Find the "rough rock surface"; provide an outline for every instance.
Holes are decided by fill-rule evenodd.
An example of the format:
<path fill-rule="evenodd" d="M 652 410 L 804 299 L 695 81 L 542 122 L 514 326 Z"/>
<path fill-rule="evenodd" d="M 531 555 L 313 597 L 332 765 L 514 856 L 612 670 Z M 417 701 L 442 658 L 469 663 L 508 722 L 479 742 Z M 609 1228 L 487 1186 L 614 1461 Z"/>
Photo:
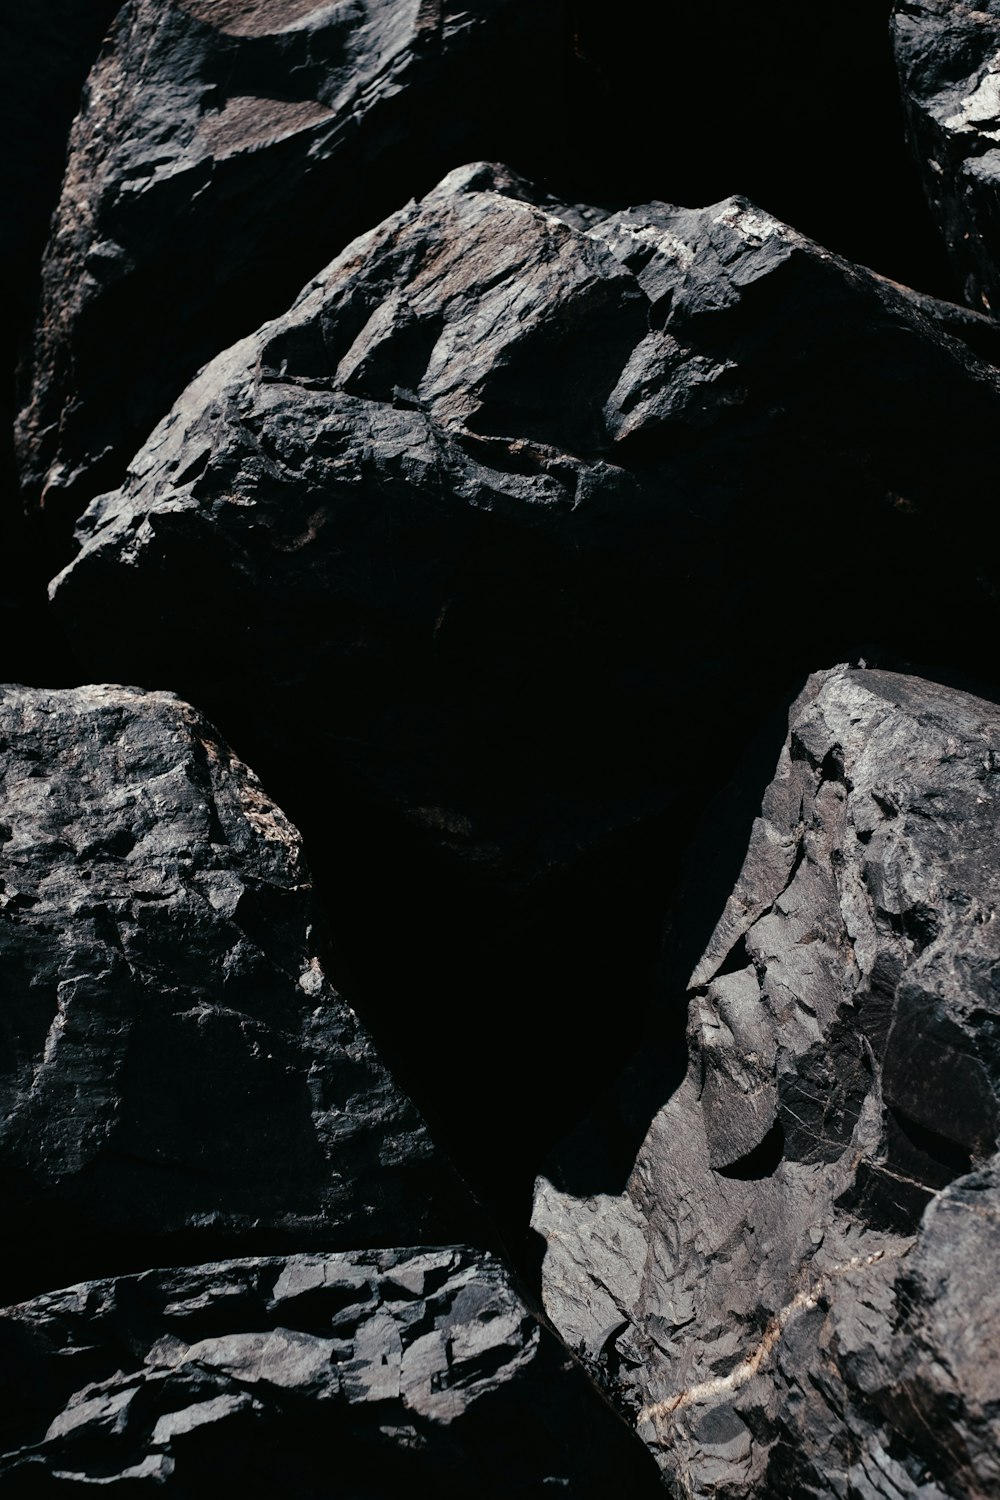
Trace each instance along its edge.
<path fill-rule="evenodd" d="M 1000 861 L 997 856 L 1000 708 L 914 677 L 840 668 L 812 677 L 790 716 L 790 733 L 754 831 L 742 874 L 691 984 L 689 1075 L 653 1118 L 623 1191 L 580 1191 L 581 1160 L 593 1167 L 601 1136 L 629 1112 L 633 1082 L 564 1148 L 537 1187 L 534 1225 L 545 1237 L 544 1302 L 558 1329 L 596 1364 L 681 1493 L 700 1496 L 954 1497 L 995 1495 L 1000 1485 L 1000 1307 L 993 1272 L 1000 1249 L 997 1137 L 1000 1114 Z"/>
<path fill-rule="evenodd" d="M 86 1274 L 223 1246 L 273 1247 L 292 1234 L 298 1247 L 387 1243 L 406 1234 L 413 1243 L 474 1230 L 473 1211 L 411 1102 L 400 1092 L 353 1013 L 324 979 L 299 835 L 197 713 L 171 695 L 105 687 L 53 692 L 7 687 L 0 690 L 0 972 L 4 997 L 0 1022 L 0 1192 L 5 1222 L 19 1226 L 5 1249 L 6 1286 L 50 1286 Z"/>
<path fill-rule="evenodd" d="M 44 503 L 57 522 L 122 475 L 128 459 L 204 360 L 284 307 L 305 281 L 353 236 L 467 156 L 499 149 L 514 154 L 558 105 L 560 73 L 554 56 L 563 34 L 561 0 L 353 0 L 335 5 L 305 0 L 127 0 L 91 77 L 70 141 L 68 166 L 43 272 L 43 296 L 20 431 L 20 463 L 28 499 Z"/>
<path fill-rule="evenodd" d="M 75 1286 L 0 1312 L 0 1367 L 7 1387 L 0 1422 L 0 1488 L 14 1498 L 108 1485 L 116 1492 L 216 1496 L 229 1484 L 248 1484 L 251 1492 L 371 1500 L 407 1493 L 497 1497 L 635 1497 L 660 1494 L 655 1468 L 554 1337 L 534 1320 L 498 1263 L 464 1248 L 245 1259 Z"/>
<path fill-rule="evenodd" d="M 892 28 L 911 145 L 919 164 L 930 205 L 943 235 L 967 302 L 995 315 L 1000 313 L 1000 2 L 994 0 L 900 0 L 894 11 Z"/>
<path fill-rule="evenodd" d="M 981 503 L 982 474 L 1000 466 L 1000 381 L 969 344 L 996 351 L 997 330 L 984 318 L 919 297 L 838 260 L 740 199 L 695 212 L 654 204 L 607 217 L 544 200 L 499 168 L 468 167 L 349 247 L 287 313 L 209 364 L 140 452 L 122 489 L 96 501 L 82 523 L 80 555 L 55 585 L 55 602 L 91 677 L 169 685 L 203 707 L 261 775 L 317 852 L 349 958 L 336 977 L 360 1006 L 423 1105 L 432 1088 L 478 1181 L 505 1173 L 525 1146 L 524 1192 L 618 1046 L 622 1063 L 633 1045 L 626 1023 L 611 1037 L 576 1020 L 614 991 L 633 1015 L 648 1003 L 663 899 L 692 811 L 721 774 L 708 745 L 738 746 L 791 681 L 876 639 L 913 657 L 961 649 L 968 671 L 993 655 L 996 515 Z M 537 1056 L 559 1061 L 511 1118 L 510 1095 L 529 1033 Z M 488 1050 L 471 1069 L 466 1019 L 473 988 L 480 1014 L 498 1017 Z M 424 1004 L 405 1000 L 416 973 Z"/>

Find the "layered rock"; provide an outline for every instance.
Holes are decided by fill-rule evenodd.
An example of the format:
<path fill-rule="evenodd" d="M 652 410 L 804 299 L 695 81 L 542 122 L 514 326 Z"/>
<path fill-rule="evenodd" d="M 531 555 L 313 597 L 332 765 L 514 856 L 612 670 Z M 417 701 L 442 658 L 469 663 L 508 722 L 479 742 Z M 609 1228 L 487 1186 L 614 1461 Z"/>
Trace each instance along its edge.
<path fill-rule="evenodd" d="M 892 29 L 911 145 L 921 171 L 926 193 L 968 303 L 995 315 L 1000 312 L 1000 4 L 995 0 L 979 0 L 973 5 L 961 0 L 900 0 L 893 13 Z"/>
<path fill-rule="evenodd" d="M 202 718 L 172 695 L 106 687 L 51 692 L 10 687 L 0 690 L 0 779 L 3 789 L 0 865 L 0 972 L 3 982 L 0 1153 L 0 1193 L 9 1226 L 5 1289 L 51 1287 L 79 1274 L 195 1255 L 198 1247 L 357 1246 L 403 1239 L 415 1243 L 477 1230 L 474 1210 L 353 1013 L 325 979 L 299 834 Z"/>
<path fill-rule="evenodd" d="M 245 1259 L 75 1286 L 0 1312 L 0 1346 L 5 1374 L 17 1379 L 3 1409 L 0 1484 L 12 1498 L 107 1484 L 131 1493 L 166 1485 L 169 1493 L 210 1497 L 232 1483 L 309 1498 L 338 1493 L 355 1500 L 377 1500 L 409 1490 L 442 1496 L 539 1497 L 562 1491 L 584 1498 L 660 1494 L 654 1467 L 552 1335 L 534 1320 L 497 1261 L 462 1248 Z"/>
<path fill-rule="evenodd" d="M 95 502 L 82 524 L 80 553 L 53 596 L 92 677 L 171 685 L 212 714 L 330 864 L 323 872 L 352 976 L 362 975 L 381 1044 L 433 1090 L 473 1171 L 496 1182 L 523 1150 L 536 1176 L 541 1138 L 557 1139 L 617 1047 L 622 1062 L 632 1046 L 628 1017 L 646 1004 L 665 896 L 694 810 L 721 774 L 712 746 L 738 747 L 795 674 L 877 639 L 911 655 L 962 650 L 969 671 L 993 651 L 994 517 L 980 502 L 981 474 L 1000 462 L 1000 388 L 993 364 L 997 333 L 987 319 L 919 297 L 842 262 L 740 199 L 695 212 L 654 204 L 606 217 L 544 198 L 499 168 L 469 167 L 347 248 L 285 314 L 208 365 L 139 454 L 122 489 Z M 511 1119 L 510 1094 L 529 1034 L 536 1054 L 559 1062 Z M 466 1020 L 472 990 L 481 1015 L 501 1018 L 471 1071 Z M 614 992 L 624 1009 L 614 1037 L 576 1021 Z M 403 1001 L 417 972 L 424 1004 Z"/>
<path fill-rule="evenodd" d="M 813 677 L 791 713 L 789 734 L 735 890 L 691 982 L 688 1075 L 654 1114 L 626 1182 L 592 1189 L 601 1140 L 629 1117 L 640 1059 L 604 1112 L 558 1153 L 536 1193 L 535 1226 L 545 1237 L 544 1302 L 558 1329 L 593 1361 L 681 1491 L 690 1495 L 978 1497 L 997 1489 L 998 1301 L 989 1270 L 1000 1250 L 996 1153 L 1000 1102 L 998 782 L 1000 710 L 993 704 L 910 677 L 841 668 Z"/>
<path fill-rule="evenodd" d="M 559 106 L 562 5 L 518 0 L 482 0 L 460 6 L 445 0 L 364 0 L 345 5 L 268 0 L 128 0 L 91 75 L 70 142 L 68 167 L 43 271 L 43 294 L 20 429 L 20 465 L 29 500 L 43 504 L 58 525 L 107 484 L 119 482 L 128 459 L 204 360 L 278 311 L 347 240 L 469 154 L 500 149 L 515 155 Z"/>

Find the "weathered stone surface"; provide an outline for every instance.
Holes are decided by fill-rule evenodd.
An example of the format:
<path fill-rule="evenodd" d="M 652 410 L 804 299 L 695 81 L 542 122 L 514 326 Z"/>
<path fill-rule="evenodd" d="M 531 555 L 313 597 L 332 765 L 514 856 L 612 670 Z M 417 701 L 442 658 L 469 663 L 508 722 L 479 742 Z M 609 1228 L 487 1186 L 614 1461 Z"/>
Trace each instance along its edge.
<path fill-rule="evenodd" d="M 5 1248 L 6 1285 L 41 1287 L 93 1272 L 218 1246 L 265 1245 L 293 1235 L 298 1246 L 364 1245 L 409 1236 L 413 1243 L 469 1228 L 472 1210 L 410 1101 L 399 1091 L 358 1020 L 324 977 L 299 835 L 202 718 L 173 696 L 105 686 L 53 693 L 7 686 L 0 691 L 0 781 L 3 791 L 0 866 L 0 1058 L 0 1185 L 5 1223 L 18 1226 Z"/>
<path fill-rule="evenodd" d="M 903 0 L 895 6 L 892 28 L 911 144 L 919 165 L 930 205 L 943 235 L 960 284 L 969 303 L 995 315 L 1000 314 L 1000 4 L 995 0 Z"/>
<path fill-rule="evenodd" d="M 967 670 L 993 658 L 996 513 L 981 503 L 982 475 L 1000 466 L 1000 395 L 996 370 L 969 349 L 995 350 L 996 329 L 983 317 L 917 297 L 838 260 L 739 199 L 694 212 L 654 204 L 610 217 L 541 199 L 500 168 L 468 167 L 349 247 L 287 313 L 210 364 L 143 448 L 121 490 L 95 502 L 81 526 L 81 552 L 53 595 L 91 677 L 170 685 L 204 708 L 265 780 L 321 858 L 343 944 L 373 1027 L 382 1016 L 415 1090 L 428 1079 L 478 1177 L 497 1181 L 523 1150 L 533 1154 L 523 1190 L 538 1172 L 540 1138 L 559 1139 L 616 1045 L 631 1051 L 627 1013 L 646 1004 L 668 883 L 693 810 L 723 775 L 713 746 L 737 747 L 795 676 L 878 640 L 912 660 L 960 648 Z M 527 1034 L 538 1057 L 556 1059 L 543 1090 L 528 1090 L 511 1120 L 511 1078 L 521 1076 Z M 480 1014 L 505 1018 L 470 1070 L 466 1016 L 473 987 Z M 577 1022 L 613 994 L 622 1008 L 615 1036 Z M 630 874 L 631 850 L 648 839 L 642 878 Z M 419 973 L 422 1005 L 404 1000 Z"/>
<path fill-rule="evenodd" d="M 353 0 L 349 3 L 193 0 L 127 0 L 87 85 L 43 272 L 43 295 L 20 430 L 20 464 L 28 498 L 65 521 L 106 484 L 119 482 L 127 461 L 204 360 L 285 307 L 304 282 L 349 239 L 468 155 L 498 150 L 494 131 L 513 155 L 558 105 L 560 75 L 554 52 L 563 39 L 561 0 L 474 0 Z"/>
<path fill-rule="evenodd" d="M 539 1497 L 560 1493 L 603 1500 L 611 1493 L 630 1498 L 662 1493 L 648 1456 L 607 1407 L 556 1339 L 533 1318 L 497 1262 L 465 1248 L 245 1259 L 75 1286 L 0 1312 L 0 1363 L 7 1387 L 2 1410 L 0 1485 L 11 1496 L 33 1496 L 104 1484 L 131 1495 L 166 1486 L 170 1494 L 214 1497 L 229 1483 L 310 1500 L 335 1493 L 347 1500 L 388 1500 L 405 1492 L 442 1496 Z"/>
<path fill-rule="evenodd" d="M 536 1191 L 535 1227 L 547 1238 L 543 1301 L 558 1329 L 595 1363 L 683 1494 L 727 1496 L 962 1497 L 997 1494 L 1000 1379 L 997 1295 L 991 1272 L 1000 1249 L 997 1143 L 1000 1090 L 1000 861 L 997 850 L 1000 708 L 914 677 L 840 668 L 813 676 L 790 716 L 790 733 L 754 831 L 742 874 L 692 982 L 687 1080 L 656 1112 L 623 1190 L 585 1191 L 580 1174 L 596 1163 L 595 1142 L 629 1112 L 635 1067 L 599 1126 L 587 1126 L 558 1153 Z"/>

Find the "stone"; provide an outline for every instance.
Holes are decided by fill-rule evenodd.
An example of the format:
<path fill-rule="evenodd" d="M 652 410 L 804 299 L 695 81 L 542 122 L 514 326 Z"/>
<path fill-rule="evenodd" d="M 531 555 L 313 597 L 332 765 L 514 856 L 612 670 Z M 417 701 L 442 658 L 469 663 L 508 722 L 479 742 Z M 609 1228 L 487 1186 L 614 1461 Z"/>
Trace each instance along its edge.
<path fill-rule="evenodd" d="M 44 507 L 57 537 L 96 491 L 120 481 L 127 461 L 204 361 L 284 308 L 305 281 L 354 235 L 471 154 L 500 149 L 516 155 L 559 107 L 557 48 L 563 40 L 562 4 L 531 0 L 353 0 L 347 4 L 275 0 L 128 0 L 90 77 L 70 141 L 68 165 L 42 273 L 42 298 L 20 420 L 19 463 L 27 502 Z"/>
<path fill-rule="evenodd" d="M 221 1247 L 257 1249 L 293 1238 L 298 1247 L 362 1246 L 408 1235 L 413 1243 L 482 1230 L 474 1207 L 354 1014 L 324 975 L 312 888 L 297 831 L 203 718 L 173 695 L 106 686 L 59 691 L 6 687 L 0 690 L 0 782 L 3 788 L 0 865 L 0 1038 L 0 1194 L 8 1234 L 4 1286 L 6 1297 L 90 1274 Z"/>
<path fill-rule="evenodd" d="M 459 1247 L 361 1251 L 236 1260 L 85 1283 L 0 1310 L 0 1366 L 5 1386 L 0 1433 L 0 1484 L 13 1498 L 100 1484 L 128 1492 L 164 1484 L 171 1493 L 206 1497 L 233 1483 L 318 1500 L 334 1486 L 348 1500 L 387 1500 L 405 1488 L 439 1496 L 538 1497 L 564 1492 L 600 1500 L 612 1491 L 629 1499 L 662 1494 L 654 1465 L 552 1334 L 531 1314 L 499 1262 L 488 1255 Z"/>
<path fill-rule="evenodd" d="M 523 1169 L 522 1193 L 600 1075 L 626 1060 L 651 989 L 664 905 L 696 813 L 726 772 L 712 746 L 734 757 L 767 708 L 819 660 L 844 660 L 873 641 L 911 661 L 960 653 L 968 671 L 993 668 L 996 516 L 982 501 L 983 476 L 1000 464 L 997 329 L 987 318 L 916 295 L 839 260 L 741 199 L 694 211 L 654 204 L 615 214 L 557 202 L 501 168 L 473 164 L 348 247 L 286 313 L 209 364 L 138 454 L 123 487 L 95 501 L 80 525 L 80 553 L 54 584 L 55 605 L 91 678 L 170 685 L 209 712 L 308 837 L 336 921 L 344 976 L 362 976 L 364 1016 L 424 1107 L 432 1096 L 449 1141 L 478 1183 Z M 552 1066 L 511 1115 L 512 1080 L 523 1076 L 525 1035 Z M 472 1071 L 465 1020 L 472 988 L 482 1015 L 502 1017 Z M 601 1011 L 613 992 L 620 1010 L 613 1034 L 576 1018 Z M 395 1002 L 422 973 L 420 1007 Z"/>
<path fill-rule="evenodd" d="M 743 870 L 690 985 L 688 1075 L 673 1093 L 664 1088 L 625 1182 L 597 1181 L 593 1143 L 628 1118 L 640 1059 L 604 1103 L 604 1114 L 559 1148 L 537 1186 L 534 1225 L 546 1240 L 542 1301 L 559 1332 L 588 1360 L 654 1451 L 670 1484 L 691 1496 L 888 1496 L 940 1500 L 994 1493 L 996 1481 L 999 1306 L 990 1273 L 1000 1247 L 997 1140 L 1000 1103 L 1000 867 L 997 850 L 1000 707 L 932 682 L 876 670 L 840 668 L 814 675 L 790 713 L 789 734 L 752 835 Z"/>
<path fill-rule="evenodd" d="M 903 0 L 895 6 L 892 21 L 893 42 L 906 113 L 908 136 L 934 217 L 944 238 L 962 292 L 969 304 L 995 316 L 1000 312 L 1000 4 L 995 0 Z"/>

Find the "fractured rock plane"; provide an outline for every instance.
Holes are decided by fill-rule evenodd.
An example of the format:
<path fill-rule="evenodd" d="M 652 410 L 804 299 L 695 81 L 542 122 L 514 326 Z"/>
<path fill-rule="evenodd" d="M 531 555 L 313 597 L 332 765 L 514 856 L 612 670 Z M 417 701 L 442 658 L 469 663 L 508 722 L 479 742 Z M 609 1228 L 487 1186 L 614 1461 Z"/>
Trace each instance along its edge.
<path fill-rule="evenodd" d="M 1000 1301 L 993 1274 L 1000 1251 L 997 1138 L 1000 1091 L 998 780 L 1000 773 L 1000 708 L 967 695 L 901 675 L 841 668 L 813 676 L 790 715 L 788 738 L 754 829 L 743 871 L 690 985 L 689 1074 L 652 1120 L 623 1192 L 581 1195 L 560 1185 L 580 1145 L 569 1141 L 538 1183 L 534 1223 L 547 1240 L 543 1302 L 564 1338 L 594 1361 L 679 1492 L 688 1495 L 899 1495 L 926 1500 L 997 1492 Z"/>
<path fill-rule="evenodd" d="M 390 1250 L 231 1261 L 79 1285 L 0 1311 L 0 1368 L 19 1377 L 5 1404 L 0 1484 L 6 1494 L 26 1497 L 108 1486 L 125 1492 L 210 1497 L 234 1483 L 316 1499 L 334 1493 L 357 1500 L 400 1494 L 403 1487 L 456 1500 L 472 1495 L 539 1500 L 559 1492 L 600 1500 L 613 1491 L 638 1499 L 659 1493 L 654 1469 L 550 1331 L 533 1318 L 498 1261 L 465 1248 Z"/>

